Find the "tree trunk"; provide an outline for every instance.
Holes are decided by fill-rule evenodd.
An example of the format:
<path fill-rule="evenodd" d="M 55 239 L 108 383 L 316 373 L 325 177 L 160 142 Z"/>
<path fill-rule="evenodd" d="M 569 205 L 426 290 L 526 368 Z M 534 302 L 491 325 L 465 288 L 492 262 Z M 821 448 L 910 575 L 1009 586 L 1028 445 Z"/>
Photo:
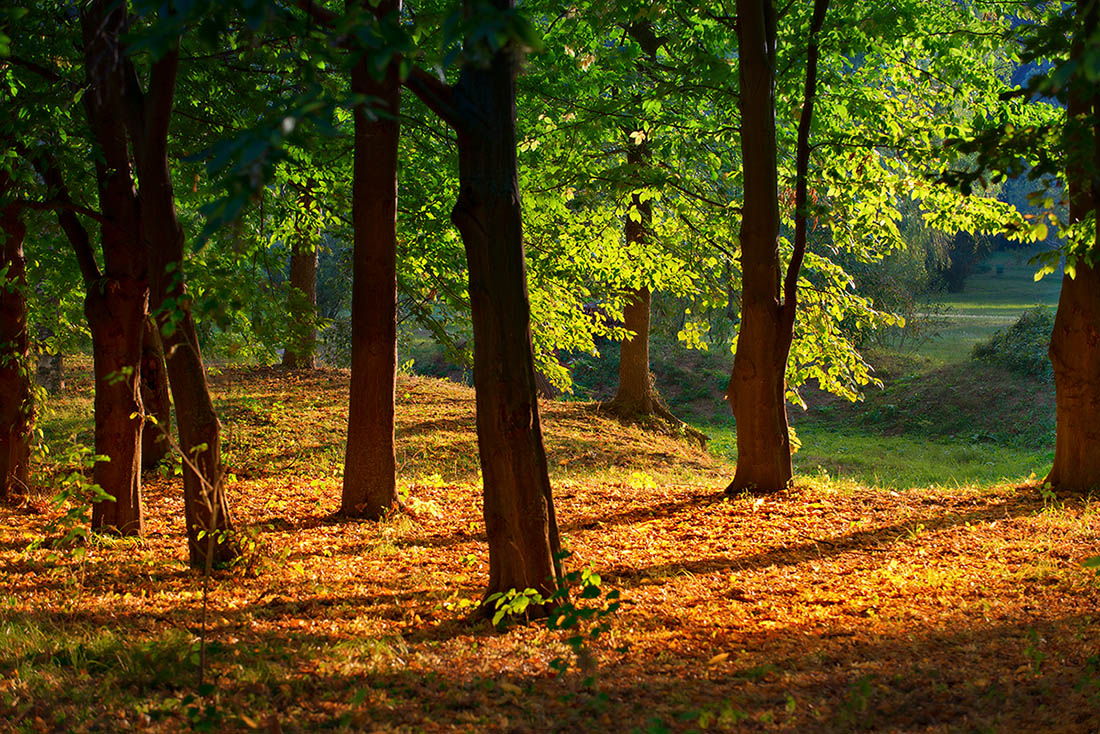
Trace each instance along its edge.
<path fill-rule="evenodd" d="M 57 344 L 51 344 L 57 335 L 54 327 L 45 323 L 40 323 L 37 330 L 37 341 L 38 345 L 36 365 L 36 383 L 53 396 L 64 389 L 64 357 Z M 60 309 L 60 296 L 47 296 L 40 284 L 36 291 L 36 297 L 43 306 L 43 311 L 51 310 L 55 317 L 51 322 L 57 324 L 57 316 Z"/>
<path fill-rule="evenodd" d="M 1054 462 L 1046 481 L 1056 488 L 1083 493 L 1100 488 L 1100 270 L 1078 257 L 1074 276 L 1064 275 L 1049 352 L 1054 372 L 1056 392 L 1056 438 Z M 1097 218 L 1090 249 L 1094 255 L 1100 251 L 1100 124 L 1100 94 L 1092 83 L 1086 82 L 1084 73 L 1080 71 L 1069 87 L 1067 114 L 1070 133 L 1070 161 L 1066 171 L 1070 223 L 1079 223 L 1091 214 Z M 1077 27 L 1071 49 L 1071 60 L 1081 61 L 1085 54 L 1086 40 L 1094 36 L 1097 29 L 1098 10 L 1096 1 L 1077 0 Z"/>
<path fill-rule="evenodd" d="M 467 256 L 474 342 L 474 375 L 480 460 L 484 485 L 484 511 L 490 556 L 490 577 L 486 596 L 514 589 L 532 588 L 547 596 L 551 593 L 560 574 L 556 557 L 560 548 L 540 425 L 535 381 L 515 145 L 515 51 L 509 46 L 495 53 L 488 65 L 465 64 L 454 92 L 456 109 L 464 116 L 458 128 L 460 194 L 451 215 L 462 236 Z M 499 11 L 513 8 L 513 0 L 495 0 L 494 5 Z M 491 605 L 483 605 L 482 612 L 492 614 Z"/>
<path fill-rule="evenodd" d="M 648 287 L 643 286 L 634 290 L 624 308 L 624 327 L 635 334 L 621 342 L 617 393 L 610 407 L 622 416 L 653 415 L 657 405 L 650 370 L 649 348 L 651 297 Z M 652 204 L 650 200 L 642 201 L 638 193 L 632 196 L 632 211 L 628 213 L 624 225 L 624 238 L 627 243 L 644 244 L 647 239 L 647 230 L 651 226 Z M 627 164 L 642 165 L 646 162 L 642 146 L 630 145 L 627 155 Z M 638 217 L 637 221 L 629 215 L 635 212 Z"/>
<path fill-rule="evenodd" d="M 99 149 L 94 162 L 100 207 L 104 220 L 100 227 L 104 266 L 103 276 L 94 281 L 86 279 L 85 311 L 92 336 L 95 383 L 95 453 L 110 458 L 94 465 L 93 481 L 115 499 L 94 504 L 91 529 L 138 536 L 143 530 L 140 463 L 143 415 L 139 384 L 142 335 L 148 299 L 147 270 L 136 197 L 130 173 L 130 162 L 123 118 L 124 69 L 120 38 L 126 26 L 125 9 L 105 0 L 90 4 L 81 18 L 88 89 L 83 97 L 89 123 Z M 78 258 L 91 258 L 91 253 L 77 251 Z"/>
<path fill-rule="evenodd" d="M 149 264 L 151 303 L 159 321 L 181 450 L 186 454 L 183 473 L 185 518 L 190 562 L 194 568 L 205 568 L 211 536 L 214 540 L 211 562 L 218 566 L 227 564 L 239 555 L 239 548 L 232 536 L 232 522 L 222 482 L 224 471 L 220 451 L 220 426 L 210 395 L 183 271 L 185 237 L 177 215 L 169 165 L 167 143 L 179 56 L 178 43 L 151 66 L 147 95 L 139 90 L 135 69 L 128 67 L 132 82 L 127 88 L 129 106 L 138 113 L 129 115 L 126 122 L 132 144 L 137 168 L 143 241 Z"/>
<path fill-rule="evenodd" d="M 735 476 L 727 491 L 775 492 L 785 488 L 793 475 L 785 400 L 785 368 L 791 342 L 790 334 L 783 334 L 780 260 L 777 241 L 779 229 L 775 108 L 775 77 L 776 19 L 772 0 L 738 0 L 739 71 L 744 193 L 741 228 L 742 278 L 742 312 L 735 359 L 727 394 L 736 422 L 738 454 Z"/>
<path fill-rule="evenodd" d="M 29 345 L 27 329 L 27 286 L 23 242 L 26 231 L 21 215 L 21 207 L 15 203 L 0 204 L 0 331 L 0 503 L 13 503 L 25 496 L 29 480 L 29 462 L 33 415 Z M 0 198 L 6 198 L 12 189 L 9 175 L 0 168 Z"/>
<path fill-rule="evenodd" d="M 206 565 L 208 540 L 200 537 L 201 532 L 213 533 L 216 539 L 212 561 L 217 566 L 233 561 L 240 551 L 230 535 L 232 522 L 222 483 L 224 470 L 220 453 L 220 426 L 210 395 L 189 298 L 182 277 L 184 235 L 177 219 L 166 157 L 141 168 L 142 213 L 148 237 L 152 298 L 159 316 L 172 398 L 175 408 L 180 449 L 187 455 L 183 473 L 185 516 L 190 564 L 197 569 Z M 176 305 L 172 310 L 159 312 L 166 298 L 171 298 Z"/>
<path fill-rule="evenodd" d="M 141 375 L 141 396 L 146 415 L 146 424 L 143 428 L 142 449 L 142 471 L 150 471 L 170 452 L 170 445 L 166 437 L 167 432 L 171 430 L 170 419 L 171 406 L 163 346 L 161 342 L 159 329 L 154 319 L 150 318 L 145 319 L 142 340 Z M 155 425 L 150 425 L 149 417 L 155 418 Z"/>
<path fill-rule="evenodd" d="M 355 145 L 353 177 L 353 226 L 354 230 L 351 375 L 347 443 L 340 511 L 350 516 L 378 519 L 397 506 L 394 422 L 397 363 L 396 340 L 397 294 L 396 261 L 397 156 L 399 128 L 400 85 L 396 63 L 392 61 L 380 80 L 372 77 L 366 57 L 358 59 L 352 69 L 352 91 L 379 100 L 381 108 L 376 119 L 369 119 L 362 104 L 355 109 Z M 401 9 L 400 0 L 383 0 L 373 9 L 379 21 Z M 349 7 L 362 0 L 349 0 Z"/>
<path fill-rule="evenodd" d="M 797 131 L 795 229 L 791 259 L 783 278 L 778 247 L 779 225 L 775 96 L 777 31 L 773 0 L 738 0 L 739 75 L 744 191 L 741 231 L 742 271 L 742 314 L 734 365 L 727 394 L 736 422 L 738 454 L 735 476 L 726 492 L 735 493 L 746 490 L 768 494 L 785 489 L 793 475 L 789 429 L 786 410 L 786 369 L 793 338 L 797 306 L 797 284 L 807 246 L 809 140 L 815 96 L 819 52 L 818 37 L 823 26 L 829 0 L 814 0 L 807 50 L 804 100 Z"/>
<path fill-rule="evenodd" d="M 318 253 L 315 232 L 311 231 L 307 215 L 299 217 L 299 225 L 290 247 L 288 309 L 290 317 L 290 337 L 284 349 L 283 367 L 293 370 L 312 370 L 316 368 L 316 330 L 315 325 L 317 302 Z M 309 207 L 313 198 L 304 194 L 301 198 L 303 206 Z"/>
<path fill-rule="evenodd" d="M 116 532 L 123 535 L 140 535 L 143 531 L 143 512 L 141 502 L 141 457 L 143 410 L 140 394 L 140 372 L 141 348 L 148 294 L 146 281 L 136 279 L 112 279 L 108 277 L 102 287 L 92 287 L 85 297 L 85 312 L 92 336 L 95 385 L 95 454 L 109 457 L 109 461 L 99 461 L 94 466 L 93 481 L 114 498 L 113 502 L 104 501 L 93 505 L 92 530 Z"/>
<path fill-rule="evenodd" d="M 635 334 L 621 343 L 618 376 L 618 389 L 611 406 L 623 416 L 653 415 L 656 402 L 650 369 L 649 350 L 649 335 L 651 296 L 647 286 L 634 290 L 624 309 L 624 327 Z"/>

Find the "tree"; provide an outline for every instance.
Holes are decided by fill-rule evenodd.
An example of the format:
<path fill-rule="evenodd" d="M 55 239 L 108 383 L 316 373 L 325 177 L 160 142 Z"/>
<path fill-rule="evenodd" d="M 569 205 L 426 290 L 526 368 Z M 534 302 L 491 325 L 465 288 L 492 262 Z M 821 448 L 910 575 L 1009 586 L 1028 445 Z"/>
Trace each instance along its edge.
<path fill-rule="evenodd" d="M 396 370 L 397 267 L 396 260 L 397 160 L 399 133 L 400 84 L 396 59 L 392 59 L 380 69 L 371 67 L 371 48 L 354 50 L 357 57 L 351 71 L 352 92 L 375 100 L 376 109 L 370 110 L 361 102 L 354 110 L 353 231 L 352 359 L 347 442 L 341 509 L 345 514 L 378 519 L 397 506 L 394 427 Z M 401 8 L 401 0 L 383 0 L 374 7 L 375 22 L 396 24 Z"/>
<path fill-rule="evenodd" d="M 100 237 L 104 266 L 101 278 L 86 238 L 78 241 L 87 287 L 85 310 L 92 336 L 95 380 L 95 453 L 110 460 L 96 462 L 92 478 L 115 501 L 95 503 L 92 515 L 93 530 L 113 530 L 125 535 L 140 535 L 143 528 L 141 497 L 141 444 L 144 414 L 140 394 L 140 368 L 142 335 L 149 296 L 147 256 L 141 236 L 142 217 L 131 177 L 131 164 L 126 133 L 124 91 L 127 69 L 121 49 L 121 37 L 127 27 L 127 8 L 101 0 L 88 5 L 80 16 L 88 91 L 83 95 L 89 126 L 98 149 L 95 161 L 99 206 L 103 218 Z"/>
<path fill-rule="evenodd" d="M 22 218 L 22 207 L 16 200 L 14 182 L 10 171 L 0 168 L 0 503 L 12 503 L 25 495 L 29 480 L 29 466 L 33 413 L 29 343 L 27 328 L 27 297 L 26 264 L 23 249 L 26 226 Z"/>
<path fill-rule="evenodd" d="M 727 394 L 737 425 L 738 456 L 735 476 L 727 491 L 736 492 L 747 489 L 764 492 L 784 490 L 793 475 L 786 409 L 786 367 L 793 338 L 797 301 L 797 282 L 806 244 L 806 167 L 808 160 L 808 138 L 816 86 L 817 36 L 824 21 L 828 0 L 815 0 L 806 67 L 806 86 L 798 137 L 798 219 L 794 252 L 782 281 L 778 242 L 780 222 L 779 213 L 775 108 L 776 56 L 776 13 L 772 0 L 738 0 L 739 80 L 744 191 L 741 231 L 742 271 L 742 313 L 734 364 Z"/>
<path fill-rule="evenodd" d="M 1071 72 L 1066 91 L 1066 191 L 1069 201 L 1068 230 L 1079 230 L 1069 239 L 1077 245 L 1068 256 L 1049 351 L 1054 371 L 1056 394 L 1056 437 L 1054 461 L 1046 481 L 1056 488 L 1086 493 L 1100 487 L 1100 89 L 1095 69 L 1100 56 L 1100 36 L 1098 32 L 1099 0 L 1075 0 L 1068 68 Z"/>
<path fill-rule="evenodd" d="M 523 39 L 531 34 L 511 0 L 494 0 L 488 3 L 465 0 L 465 20 L 475 32 L 467 34 L 459 79 L 453 87 L 422 71 L 415 69 L 407 81 L 411 89 L 452 127 L 458 136 L 459 194 L 451 215 L 466 247 L 474 338 L 474 381 L 476 392 L 478 442 L 483 478 L 484 511 L 490 556 L 490 575 L 486 598 L 513 589 L 533 589 L 549 597 L 560 577 L 560 546 L 540 426 L 533 358 L 516 153 L 515 78 Z M 485 615 L 493 610 L 485 603 L 479 609 Z"/>
<path fill-rule="evenodd" d="M 131 56 L 117 35 L 109 37 L 109 46 L 103 50 L 122 59 L 124 79 L 125 128 L 133 154 L 138 186 L 140 243 L 149 262 L 150 306 L 159 323 L 176 415 L 180 449 L 186 456 L 183 479 L 185 517 L 190 563 L 198 569 L 207 566 L 207 547 L 212 548 L 214 564 L 227 564 L 240 552 L 230 536 L 232 522 L 222 482 L 225 470 L 221 458 L 220 425 L 211 399 L 183 269 L 185 236 L 177 214 L 168 151 L 169 134 L 179 63 L 180 26 L 171 25 L 163 48 L 152 48 L 154 55 L 148 74 L 148 90 L 143 90 Z M 201 542 L 206 533 L 215 538 L 215 543 Z"/>
<path fill-rule="evenodd" d="M 625 416 L 653 415 L 659 403 L 652 380 L 649 355 L 651 294 L 648 286 L 642 285 L 628 293 L 624 311 L 623 326 L 632 334 L 621 342 L 620 351 L 617 392 L 611 404 L 613 411 Z M 647 238 L 647 229 L 652 223 L 652 204 L 649 199 L 643 200 L 640 194 L 634 192 L 631 196 L 632 203 L 624 222 L 624 238 L 629 244 L 644 245 Z M 628 148 L 627 161 L 629 165 L 639 166 L 644 164 L 645 151 L 644 144 Z"/>
<path fill-rule="evenodd" d="M 1087 493 L 1100 485 L 1100 241 L 1097 211 L 1100 206 L 1100 81 L 1100 33 L 1097 28 L 1100 5 L 1096 0 L 1077 0 L 1072 3 L 1037 4 L 1018 10 L 1024 63 L 1046 70 L 1032 75 L 1025 86 L 1003 94 L 1006 104 L 996 117 L 989 116 L 968 135 L 947 139 L 946 146 L 972 156 L 968 166 L 948 171 L 942 177 L 969 195 L 975 184 L 996 183 L 1025 174 L 1042 189 L 1037 198 L 1045 210 L 1022 227 L 1035 240 L 1045 240 L 1048 221 L 1058 225 L 1064 242 L 1058 249 L 1039 254 L 1039 277 L 1063 268 L 1062 286 L 1049 349 L 1056 391 L 1056 429 L 1054 462 L 1045 482 L 1058 489 Z M 1066 219 L 1059 221 L 1059 211 L 1067 199 Z"/>
<path fill-rule="evenodd" d="M 287 308 L 290 324 L 290 337 L 284 347 L 283 367 L 293 370 L 316 368 L 316 341 L 317 281 L 319 261 L 318 231 L 312 220 L 313 197 L 308 190 L 299 195 L 299 210 L 295 216 L 295 229 L 290 245 L 289 270 L 289 283 L 287 299 Z"/>

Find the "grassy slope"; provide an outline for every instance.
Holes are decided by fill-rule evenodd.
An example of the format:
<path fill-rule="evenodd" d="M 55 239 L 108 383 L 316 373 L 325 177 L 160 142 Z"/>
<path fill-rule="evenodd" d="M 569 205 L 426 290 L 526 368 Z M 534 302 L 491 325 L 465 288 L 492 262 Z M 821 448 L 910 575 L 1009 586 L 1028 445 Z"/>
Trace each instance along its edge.
<path fill-rule="evenodd" d="M 688 445 L 602 419 L 584 404 L 543 404 L 559 519 L 573 568 L 594 567 L 627 602 L 573 672 L 555 679 L 549 664 L 555 657 L 571 659 L 562 634 L 535 624 L 500 633 L 458 621 L 485 583 L 487 563 L 476 471 L 472 392 L 462 386 L 426 379 L 403 380 L 399 394 L 400 482 L 409 511 L 380 524 L 336 522 L 347 374 L 333 371 L 307 376 L 257 370 L 226 373 L 215 382 L 234 464 L 229 490 L 237 522 L 257 545 L 244 568 L 218 574 L 211 588 L 210 677 L 218 692 L 196 707 L 192 651 L 202 609 L 198 579 L 186 571 L 179 483 L 159 476 L 148 485 L 149 535 L 141 541 L 96 540 L 83 558 L 25 547 L 57 513 L 40 501 L 14 512 L 0 508 L 0 731 L 178 731 L 209 722 L 216 731 L 698 731 L 1007 731 L 1094 732 L 1100 723 L 1100 671 L 1097 664 L 1096 578 L 1078 564 L 1100 540 L 1100 505 L 1079 499 L 1042 500 L 1033 486 L 880 492 L 844 482 L 800 479 L 791 491 L 771 498 L 721 498 L 731 466 Z M 74 394 L 55 413 L 46 431 L 88 424 L 88 399 Z"/>
<path fill-rule="evenodd" d="M 951 310 L 940 337 L 909 353 L 871 352 L 868 357 L 885 387 L 866 389 L 864 401 L 853 404 L 807 389 L 804 393 L 810 410 L 790 407 L 790 418 L 803 444 L 793 459 L 797 473 L 846 477 L 874 486 L 894 488 L 1022 481 L 1030 476 L 1045 476 L 1053 457 L 1054 404 L 1052 384 L 969 360 L 974 345 L 1014 322 L 1023 311 L 1036 305 L 1055 306 L 1061 281 L 1051 275 L 1036 284 L 1027 254 L 1007 252 L 993 254 L 982 271 L 969 278 L 964 294 L 945 294 L 942 300 Z M 659 387 L 677 414 L 710 434 L 712 450 L 731 459 L 736 459 L 736 436 L 723 395 L 733 357 L 723 350 L 691 354 L 675 346 L 661 345 L 653 362 Z M 595 378 L 614 383 L 613 364 L 591 371 Z"/>

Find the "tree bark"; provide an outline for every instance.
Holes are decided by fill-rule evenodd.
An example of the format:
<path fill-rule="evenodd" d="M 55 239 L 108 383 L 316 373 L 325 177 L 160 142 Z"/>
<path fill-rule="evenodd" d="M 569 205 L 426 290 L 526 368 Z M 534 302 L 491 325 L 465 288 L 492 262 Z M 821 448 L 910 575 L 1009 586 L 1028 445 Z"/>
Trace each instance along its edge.
<path fill-rule="evenodd" d="M 240 554 L 232 535 L 233 526 L 223 486 L 224 467 L 220 455 L 220 426 L 210 395 L 183 271 L 185 237 L 177 215 L 169 165 L 167 144 L 178 65 L 178 43 L 153 64 L 149 74 L 148 93 L 142 93 L 135 68 L 125 59 L 128 82 L 126 89 L 129 114 L 125 122 L 131 141 L 138 174 L 142 241 L 149 265 L 150 300 L 160 328 L 181 450 L 187 455 L 183 472 L 185 518 L 190 565 L 205 569 L 210 536 L 214 537 L 212 563 L 225 566 Z"/>
<path fill-rule="evenodd" d="M 23 247 L 26 228 L 21 215 L 21 207 L 14 202 L 0 203 L 0 274 L 0 346 L 0 503 L 14 503 L 26 495 L 29 479 L 29 463 L 33 416 L 29 343 L 27 328 L 27 299 L 26 264 Z M 11 179 L 8 173 L 0 167 L 0 201 L 12 193 Z"/>
<path fill-rule="evenodd" d="M 1064 275 L 1049 351 L 1054 371 L 1056 394 L 1056 437 L 1054 463 L 1046 480 L 1055 488 L 1084 493 L 1100 488 L 1100 269 L 1078 257 L 1073 276 Z M 1067 110 L 1071 148 L 1066 172 L 1070 223 L 1079 223 L 1091 214 L 1097 219 L 1090 249 L 1094 257 L 1100 250 L 1100 124 L 1100 93 L 1079 71 L 1069 88 Z M 1071 48 L 1071 60 L 1083 60 L 1086 50 L 1086 43 L 1097 31 L 1098 8 L 1096 0 L 1077 0 L 1077 26 Z"/>
<path fill-rule="evenodd" d="M 776 17 L 772 0 L 738 0 L 739 82 L 739 105 L 742 121 L 742 164 L 744 184 L 741 231 L 742 275 L 742 311 L 733 371 L 726 394 L 736 420 L 738 454 L 735 477 L 727 491 L 736 492 L 746 489 L 762 492 L 775 492 L 785 488 L 793 475 L 785 401 L 785 367 L 791 339 L 781 333 L 780 262 L 778 247 L 779 218 L 775 108 Z"/>
<path fill-rule="evenodd" d="M 142 534 L 140 452 L 143 416 L 139 382 L 142 334 L 148 300 L 147 270 L 137 202 L 130 173 L 130 162 L 124 124 L 124 68 L 119 40 L 126 27 L 125 10 L 105 0 L 89 5 L 81 18 L 88 89 L 83 98 L 91 130 L 99 149 L 95 164 L 100 208 L 104 218 L 100 231 L 105 271 L 98 277 L 89 247 L 76 250 L 88 288 L 85 300 L 85 312 L 92 336 L 95 383 L 95 453 L 110 458 L 94 464 L 93 481 L 115 500 L 95 503 L 92 514 L 92 530 L 134 535 Z"/>
<path fill-rule="evenodd" d="M 783 279 L 778 244 L 779 223 L 775 97 L 777 32 L 774 0 L 738 0 L 739 77 L 744 195 L 741 230 L 742 274 L 742 314 L 734 364 L 726 395 L 736 420 L 738 454 L 735 476 L 726 491 L 731 494 L 746 490 L 767 494 L 785 489 L 793 475 L 785 395 L 785 374 L 792 341 L 797 305 L 797 283 L 807 245 L 807 172 L 809 156 L 809 135 L 815 94 L 819 36 L 829 0 L 815 0 L 807 54 L 805 94 L 798 130 L 796 173 L 795 240 L 791 260 Z"/>
<path fill-rule="evenodd" d="M 657 405 L 650 370 L 649 342 L 650 328 L 651 294 L 647 286 L 642 286 L 633 290 L 624 309 L 624 327 L 635 334 L 621 342 L 617 393 L 610 406 L 618 414 L 628 417 L 653 414 Z M 650 200 L 643 201 L 636 192 L 632 197 L 632 209 L 624 220 L 624 240 L 631 244 L 645 244 L 652 217 L 652 204 Z M 645 165 L 645 153 L 643 145 L 629 145 L 627 153 L 627 163 L 634 166 Z M 631 213 L 636 213 L 638 218 L 632 218 Z"/>
<path fill-rule="evenodd" d="M 345 515 L 377 520 L 397 506 L 394 422 L 395 418 L 397 286 L 396 261 L 397 156 L 399 133 L 400 84 L 396 62 L 391 62 L 379 80 L 371 75 L 366 57 L 358 59 L 352 69 L 352 91 L 376 99 L 381 108 L 372 120 L 363 105 L 356 107 L 353 176 L 353 239 L 352 345 L 348 427 L 341 509 Z M 401 0 L 383 0 L 373 10 L 380 22 L 392 13 L 400 13 Z M 349 0 L 349 6 L 363 0 Z"/>
<path fill-rule="evenodd" d="M 290 337 L 284 349 L 283 367 L 292 370 L 312 370 L 316 368 L 316 329 L 315 324 L 317 305 L 318 252 L 315 232 L 311 231 L 307 216 L 300 215 L 296 235 L 291 244 L 289 271 L 288 311 L 290 315 Z M 302 206 L 309 207 L 313 198 L 307 194 L 301 197 Z"/>
<path fill-rule="evenodd" d="M 150 471 L 170 452 L 170 445 L 165 435 L 171 429 L 170 418 L 171 407 L 167 374 L 163 347 L 158 326 L 152 317 L 145 319 L 142 340 L 141 376 L 141 395 L 147 418 L 142 435 L 142 471 Z M 155 419 L 155 425 L 149 425 L 149 416 Z"/>
<path fill-rule="evenodd" d="M 618 376 L 618 389 L 610 406 L 621 416 L 653 415 L 656 403 L 650 367 L 649 350 L 649 338 L 651 297 L 649 289 L 644 286 L 633 291 L 624 309 L 624 327 L 635 334 L 621 343 Z M 632 224 L 638 224 L 628 220 L 627 226 L 628 236 Z"/>
<path fill-rule="evenodd" d="M 455 106 L 461 116 L 458 131 L 460 193 L 451 215 L 462 236 L 467 256 L 474 342 L 474 368 L 480 460 L 484 484 L 484 513 L 490 553 L 490 577 L 486 596 L 514 589 L 533 588 L 548 597 L 561 573 L 556 558 L 560 548 L 539 418 L 533 358 L 515 142 L 515 51 L 511 44 L 493 55 L 488 65 L 465 64 L 454 92 Z M 513 0 L 494 0 L 497 10 L 512 9 Z M 490 604 L 481 609 L 491 614 Z"/>

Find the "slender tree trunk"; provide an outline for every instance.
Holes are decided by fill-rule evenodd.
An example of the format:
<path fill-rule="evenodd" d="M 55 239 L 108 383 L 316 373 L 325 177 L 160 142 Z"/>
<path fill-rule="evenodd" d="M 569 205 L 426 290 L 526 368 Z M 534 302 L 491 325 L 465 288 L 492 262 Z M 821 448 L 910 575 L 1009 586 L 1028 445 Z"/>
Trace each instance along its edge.
<path fill-rule="evenodd" d="M 48 352 L 44 351 L 39 354 L 36 367 L 36 382 L 50 394 L 55 395 L 65 390 L 64 365 L 64 355 L 61 351 Z M 47 328 L 39 329 L 39 339 L 46 340 L 53 337 L 54 332 Z"/>
<path fill-rule="evenodd" d="M 351 375 L 348 430 L 341 509 L 345 515 L 377 519 L 397 506 L 394 422 L 395 416 L 397 278 L 396 273 L 396 233 L 398 121 L 400 86 L 396 63 L 391 62 L 380 80 L 372 77 L 366 57 L 359 59 L 352 68 L 352 91 L 380 100 L 381 108 L 375 120 L 369 119 L 362 105 L 355 109 L 355 154 L 353 174 L 353 226 L 354 230 Z M 400 0 L 383 0 L 373 9 L 379 21 L 401 10 Z M 349 0 L 349 7 L 361 0 Z"/>
<path fill-rule="evenodd" d="M 284 349 L 283 367 L 293 370 L 312 370 L 316 368 L 316 330 L 315 325 L 317 302 L 318 253 L 316 232 L 312 231 L 308 216 L 302 215 L 299 219 L 296 235 L 291 244 L 289 271 L 288 311 L 290 315 L 290 338 Z M 302 195 L 302 206 L 309 207 L 313 201 L 310 195 Z"/>
<path fill-rule="evenodd" d="M 171 407 L 165 357 L 158 326 L 152 317 L 145 319 L 142 340 L 141 376 L 141 395 L 147 418 L 146 424 L 143 428 L 142 449 L 142 470 L 148 471 L 155 467 L 170 451 L 170 446 L 164 435 L 171 429 L 170 416 Z M 149 417 L 155 418 L 155 425 L 149 425 Z"/>
<path fill-rule="evenodd" d="M 37 332 L 37 341 L 38 345 L 36 365 L 36 383 L 52 395 L 59 393 L 65 387 L 64 376 L 64 356 L 55 344 L 51 345 L 52 351 L 48 350 L 43 346 L 50 343 L 57 335 L 54 327 L 45 323 L 40 323 Z M 47 297 L 40 286 L 36 291 L 36 297 L 43 306 L 43 311 L 50 310 L 56 318 L 50 320 L 53 324 L 57 324 L 57 315 L 60 310 L 60 299 L 57 295 Z"/>
<path fill-rule="evenodd" d="M 1049 351 L 1054 371 L 1056 394 L 1056 438 L 1054 462 L 1046 481 L 1056 488 L 1085 493 L 1100 488 L 1100 269 L 1078 258 L 1073 276 L 1064 275 Z M 1094 256 L 1100 249 L 1100 91 L 1081 74 L 1071 82 L 1067 107 L 1068 123 L 1071 127 L 1070 160 L 1067 171 L 1070 223 L 1081 222 L 1091 213 L 1097 219 L 1091 249 Z M 1077 0 L 1077 27 L 1071 49 L 1071 58 L 1083 63 L 1087 40 L 1097 32 L 1098 4 L 1095 0 Z"/>
<path fill-rule="evenodd" d="M 233 526 L 222 482 L 224 471 L 220 451 L 220 425 L 210 396 L 189 297 L 182 277 L 184 235 L 176 216 L 167 157 L 139 167 L 143 218 L 148 236 L 152 296 L 160 324 L 180 446 L 198 470 L 198 474 L 185 462 L 183 474 L 185 515 L 190 563 L 195 568 L 205 568 L 208 543 L 199 535 L 204 531 L 215 533 L 213 564 L 222 566 L 234 559 L 239 551 L 229 534 Z M 159 310 L 167 297 L 177 305 L 172 310 Z"/>
<path fill-rule="evenodd" d="M 94 464 L 93 481 L 115 499 L 94 504 L 91 529 L 138 536 L 143 530 L 141 499 L 140 449 L 142 438 L 143 409 L 140 397 L 140 366 L 142 335 L 148 299 L 147 269 L 123 119 L 124 69 L 119 36 L 125 31 L 125 9 L 104 0 L 90 4 L 81 17 L 88 88 L 83 99 L 98 150 L 95 165 L 100 207 L 104 220 L 100 228 L 105 272 L 95 282 L 86 278 L 85 312 L 92 336 L 95 383 L 95 454 L 110 457 Z M 78 258 L 91 258 L 90 251 L 77 251 Z"/>
<path fill-rule="evenodd" d="M 29 462 L 33 415 L 29 345 L 27 329 L 27 286 L 23 242 L 26 231 L 19 204 L 0 202 L 0 274 L 0 335 L 0 503 L 12 503 L 25 496 L 29 480 Z M 0 167 L 0 201 L 12 192 L 10 176 Z"/>
<path fill-rule="evenodd" d="M 495 53 L 486 67 L 467 63 L 454 90 L 456 108 L 470 115 L 458 129 L 460 193 L 451 216 L 462 236 L 467 256 L 474 340 L 474 371 L 480 460 L 484 484 L 484 511 L 490 554 L 490 578 L 486 596 L 512 589 L 534 588 L 545 595 L 552 592 L 560 572 L 555 557 L 560 548 L 540 425 L 536 390 L 515 147 L 515 52 L 510 46 Z M 497 9 L 512 9 L 513 0 L 495 0 Z M 491 614 L 490 604 L 481 609 Z"/>

